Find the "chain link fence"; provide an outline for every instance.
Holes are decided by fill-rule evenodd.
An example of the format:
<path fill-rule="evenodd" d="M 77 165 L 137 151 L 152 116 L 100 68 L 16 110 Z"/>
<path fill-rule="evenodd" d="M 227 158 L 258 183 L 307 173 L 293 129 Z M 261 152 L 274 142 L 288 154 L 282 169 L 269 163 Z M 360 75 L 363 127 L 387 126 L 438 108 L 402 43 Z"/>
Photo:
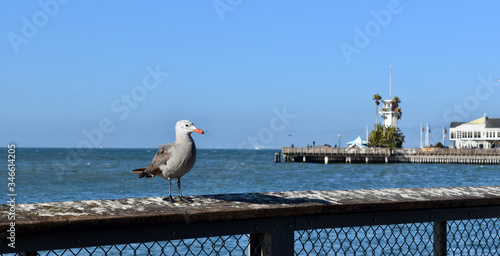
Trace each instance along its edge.
<path fill-rule="evenodd" d="M 294 231 L 294 247 L 295 255 L 433 255 L 440 255 L 436 250 L 436 237 L 435 224 L 431 222 L 423 222 L 421 223 L 411 223 L 384 225 L 298 230 Z M 238 235 L 222 236 L 141 243 L 101 246 L 43 251 L 35 253 L 22 255 L 59 255 L 63 256 L 74 255 L 199 255 L 270 255 L 269 248 L 264 239 L 253 240 L 251 235 L 244 234 Z M 446 255 L 500 255 L 500 218 L 458 220 L 446 222 Z"/>
<path fill-rule="evenodd" d="M 448 246 L 447 246 L 449 255 L 500 255 L 500 218 L 491 218 L 487 219 L 482 219 L 462 220 L 452 221 L 448 222 L 448 232 L 447 236 Z"/>
<path fill-rule="evenodd" d="M 256 249 L 261 247 L 261 243 L 254 246 L 250 244 L 250 236 L 245 234 L 243 235 L 238 235 L 211 237 L 165 241 L 159 241 L 143 243 L 124 244 L 99 246 L 79 248 L 74 248 L 55 250 L 42 251 L 31 253 L 25 255 L 55 256 L 95 255 L 134 255 L 141 256 L 145 255 L 158 256 L 200 255 L 262 255 Z M 14 255 L 12 254 L 3 254 L 6 255 Z M 14 254 L 17 255 L 23 255 L 25 254 Z M 253 253 L 249 254 L 250 250 Z"/>
<path fill-rule="evenodd" d="M 403 255 L 430 255 L 433 251 L 433 227 L 432 223 L 411 223 L 407 224 L 373 226 L 353 227 L 329 229 L 306 230 L 297 232 L 299 234 L 295 242 L 295 254 L 298 255 Z"/>
<path fill-rule="evenodd" d="M 353 227 L 326 229 L 304 230 L 296 232 L 295 255 L 427 255 L 438 254 L 435 250 L 435 240 L 434 223 L 430 222 L 412 223 L 389 225 Z M 490 218 L 488 219 L 476 219 L 451 221 L 447 222 L 446 247 L 447 255 L 500 255 L 500 218 Z"/>

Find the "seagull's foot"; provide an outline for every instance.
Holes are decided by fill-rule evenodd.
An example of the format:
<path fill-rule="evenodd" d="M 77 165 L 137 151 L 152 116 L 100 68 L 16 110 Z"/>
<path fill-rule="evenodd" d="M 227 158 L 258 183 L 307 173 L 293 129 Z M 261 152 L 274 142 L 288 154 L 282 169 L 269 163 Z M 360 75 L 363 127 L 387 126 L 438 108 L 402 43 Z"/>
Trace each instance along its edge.
<path fill-rule="evenodd" d="M 192 201 L 182 196 L 179 196 L 179 203 L 192 203 Z"/>
<path fill-rule="evenodd" d="M 173 196 L 168 196 L 170 197 L 163 198 L 163 201 L 169 201 L 170 203 L 174 203 L 174 201 L 172 197 Z"/>

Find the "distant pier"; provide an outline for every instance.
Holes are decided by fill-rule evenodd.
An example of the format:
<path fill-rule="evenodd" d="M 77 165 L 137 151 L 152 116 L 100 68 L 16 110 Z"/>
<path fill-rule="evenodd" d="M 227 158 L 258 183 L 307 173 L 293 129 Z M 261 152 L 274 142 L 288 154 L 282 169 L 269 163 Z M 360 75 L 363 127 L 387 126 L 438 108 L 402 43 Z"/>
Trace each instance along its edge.
<path fill-rule="evenodd" d="M 496 165 L 500 164 L 500 149 L 461 149 L 439 148 L 400 148 L 396 149 L 386 148 L 377 148 L 373 147 L 367 148 L 336 148 L 325 146 L 317 147 L 282 147 L 282 155 L 285 162 L 308 162 L 323 163 L 327 164 L 332 163 L 425 163 L 448 164 L 466 164 L 489 165 Z"/>

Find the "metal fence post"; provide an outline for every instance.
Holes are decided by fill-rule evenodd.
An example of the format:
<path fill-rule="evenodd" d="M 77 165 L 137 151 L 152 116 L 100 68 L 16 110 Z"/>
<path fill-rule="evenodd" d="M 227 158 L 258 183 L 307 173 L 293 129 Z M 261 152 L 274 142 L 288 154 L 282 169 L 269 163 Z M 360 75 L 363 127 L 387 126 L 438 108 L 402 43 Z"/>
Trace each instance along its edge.
<path fill-rule="evenodd" d="M 272 228 L 271 232 L 264 233 L 250 234 L 249 249 L 249 256 L 255 256 L 253 255 L 264 256 L 277 256 L 284 255 L 289 256 L 294 255 L 294 241 L 295 221 L 294 217 L 284 217 L 282 218 L 273 218 L 272 224 Z"/>
<path fill-rule="evenodd" d="M 445 221 L 438 221 L 433 223 L 434 230 L 433 233 L 433 237 L 434 255 L 437 256 L 443 256 L 447 255 L 447 222 Z"/>
<path fill-rule="evenodd" d="M 257 233 L 255 234 L 250 234 L 249 238 L 249 242 L 248 255 L 251 256 L 256 256 L 267 255 L 265 254 L 266 248 L 266 244 L 269 244 L 265 241 L 264 241 L 266 233 Z"/>
<path fill-rule="evenodd" d="M 294 245 L 295 217 L 283 217 L 281 218 L 273 218 L 273 228 L 270 234 L 270 251 L 272 256 L 283 255 L 289 256 L 294 255 Z"/>

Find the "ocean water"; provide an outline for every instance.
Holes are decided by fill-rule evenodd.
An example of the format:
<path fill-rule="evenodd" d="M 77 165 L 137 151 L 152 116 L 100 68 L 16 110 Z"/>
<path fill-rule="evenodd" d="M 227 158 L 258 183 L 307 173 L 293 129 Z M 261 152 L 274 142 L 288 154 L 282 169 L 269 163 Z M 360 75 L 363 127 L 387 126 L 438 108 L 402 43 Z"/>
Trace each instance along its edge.
<path fill-rule="evenodd" d="M 374 189 L 379 188 L 439 187 L 500 185 L 500 166 L 417 164 L 335 164 L 301 163 L 273 163 L 274 153 L 280 150 L 240 150 L 218 149 L 199 149 L 195 168 L 182 178 L 183 195 L 198 195 L 257 192 L 322 190 Z M 156 149 L 96 149 L 81 151 L 74 149 L 30 148 L 17 148 L 16 153 L 16 203 L 26 203 L 75 200 L 114 199 L 145 197 L 168 196 L 168 182 L 162 178 L 140 179 L 129 171 L 147 165 L 156 152 Z M 131 255 L 135 253 L 139 255 L 182 255 L 191 252 L 205 252 L 204 247 L 189 238 L 185 244 L 179 243 L 179 247 L 167 246 L 163 248 L 147 243 L 148 247 L 135 244 L 131 247 L 122 244 L 117 247 L 103 246 L 106 251 L 113 248 L 122 248 L 117 250 L 111 250 L 107 255 Z M 302 233 L 295 232 L 296 248 L 299 255 L 307 255 L 314 250 L 308 236 L 302 237 Z M 214 248 L 230 247 L 238 244 L 237 238 L 232 238 L 223 241 L 217 240 Z M 8 173 L 3 171 L 6 195 L 8 191 Z M 328 234 L 324 232 L 310 239 L 325 240 Z M 47 255 L 63 255 L 65 250 L 57 250 Z M 342 246 L 335 242 L 324 246 L 338 248 Z M 97 248 L 91 246 L 90 251 L 97 250 L 96 255 L 105 255 Z M 356 233 L 351 229 L 345 236 L 355 237 Z M 7 149 L 1 149 L 0 154 L 7 156 Z M 392 237 L 390 243 L 395 245 L 397 237 Z M 177 189 L 174 184 L 173 195 L 177 196 Z M 369 247 L 364 239 L 363 248 Z M 6 156 L 3 164 L 8 165 Z M 427 249 L 432 252 L 432 244 Z M 459 248 L 465 243 L 461 240 Z M 86 255 L 85 251 L 77 255 Z M 303 242 L 304 248 L 300 249 Z"/>
<path fill-rule="evenodd" d="M 301 163 L 273 163 L 274 153 L 280 150 L 242 150 L 220 149 L 198 149 L 197 161 L 195 167 L 181 179 L 182 183 L 183 195 L 199 195 L 258 192 L 359 189 L 392 188 L 472 186 L 500 185 L 500 165 L 456 165 L 434 164 L 335 164 Z M 53 148 L 16 148 L 16 190 L 18 203 L 105 199 L 116 199 L 142 197 L 168 196 L 168 182 L 162 178 L 140 179 L 129 170 L 146 166 L 157 151 L 154 149 L 96 149 L 79 151 L 75 149 Z M 7 172 L 2 172 L 6 196 L 8 187 Z M 179 193 L 173 181 L 173 197 Z M 7 152 L 5 147 L 1 152 L 6 160 Z M 8 162 L 4 160 L 5 167 Z"/>

